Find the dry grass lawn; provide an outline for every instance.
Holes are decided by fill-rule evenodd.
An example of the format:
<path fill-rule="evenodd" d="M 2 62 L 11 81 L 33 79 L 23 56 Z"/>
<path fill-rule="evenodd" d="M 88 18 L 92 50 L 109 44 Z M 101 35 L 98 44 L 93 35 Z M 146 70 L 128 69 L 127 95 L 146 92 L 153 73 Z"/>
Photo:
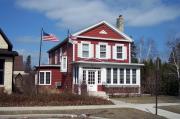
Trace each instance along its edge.
<path fill-rule="evenodd" d="M 155 96 L 140 96 L 136 97 L 114 97 L 112 98 L 116 99 L 129 103 L 143 103 L 141 104 L 145 103 L 143 104 L 148 103 L 155 103 Z M 180 101 L 180 97 L 172 96 L 158 96 L 158 102 L 161 103 L 179 103 Z"/>
<path fill-rule="evenodd" d="M 31 113 L 36 114 L 34 113 L 38 114 L 42 113 L 47 114 L 73 114 L 80 115 L 84 114 L 95 117 L 102 117 L 110 119 L 166 119 L 166 118 L 159 116 L 154 115 L 146 112 L 134 109 L 126 108 L 121 108 L 117 109 L 91 109 L 87 110 L 89 109 L 83 110 L 68 110 L 64 111 L 66 110 L 58 111 L 37 111 L 15 112 L 0 112 L 0 116 L 2 114 L 17 114 L 21 113 L 21 114 L 25 113 L 26 115 L 27 113 L 29 114 Z M 81 117 L 77 118 L 73 118 L 76 119 L 87 119 L 89 118 L 84 118 Z M 66 119 L 68 119 L 68 117 L 67 116 Z M 65 119 L 65 118 L 61 118 L 61 119 Z"/>
<path fill-rule="evenodd" d="M 180 115 L 180 105 L 174 105 L 172 106 L 162 106 L 158 107 L 158 108 L 169 111 L 176 113 L 179 113 Z"/>

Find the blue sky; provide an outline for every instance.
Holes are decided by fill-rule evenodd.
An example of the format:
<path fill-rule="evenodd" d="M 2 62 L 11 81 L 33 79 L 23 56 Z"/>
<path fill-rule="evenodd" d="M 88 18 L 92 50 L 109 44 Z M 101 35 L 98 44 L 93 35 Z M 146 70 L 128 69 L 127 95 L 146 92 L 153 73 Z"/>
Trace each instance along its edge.
<path fill-rule="evenodd" d="M 24 59 L 28 55 L 32 56 L 33 65 L 37 64 L 38 55 L 39 49 L 40 33 L 42 26 L 46 32 L 55 34 L 61 41 L 67 36 L 67 31 L 69 28 L 72 33 L 82 29 L 88 26 L 103 20 L 115 25 L 116 19 L 118 15 L 123 14 L 125 21 L 125 33 L 132 36 L 136 43 L 143 37 L 146 43 L 149 39 L 153 39 L 158 52 L 159 56 L 165 60 L 167 59 L 168 55 L 168 49 L 166 45 L 167 39 L 172 36 L 176 37 L 180 37 L 180 1 L 178 0 L 127 0 L 129 1 L 121 0 L 0 0 L 0 26 L 4 31 L 14 45 L 14 50 L 17 50 L 19 53 L 24 55 Z M 46 51 L 58 43 L 44 42 L 43 45 L 43 56 L 42 63 L 47 63 L 47 55 Z M 143 48 L 147 51 L 147 46 Z"/>

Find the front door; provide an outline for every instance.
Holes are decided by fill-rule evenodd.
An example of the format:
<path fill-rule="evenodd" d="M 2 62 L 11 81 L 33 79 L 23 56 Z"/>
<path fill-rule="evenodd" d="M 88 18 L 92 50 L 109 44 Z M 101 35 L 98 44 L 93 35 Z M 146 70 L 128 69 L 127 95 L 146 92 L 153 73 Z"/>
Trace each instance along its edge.
<path fill-rule="evenodd" d="M 97 91 L 97 80 L 96 82 L 97 76 L 97 71 L 95 70 L 88 70 L 87 84 L 87 90 L 90 91 Z"/>

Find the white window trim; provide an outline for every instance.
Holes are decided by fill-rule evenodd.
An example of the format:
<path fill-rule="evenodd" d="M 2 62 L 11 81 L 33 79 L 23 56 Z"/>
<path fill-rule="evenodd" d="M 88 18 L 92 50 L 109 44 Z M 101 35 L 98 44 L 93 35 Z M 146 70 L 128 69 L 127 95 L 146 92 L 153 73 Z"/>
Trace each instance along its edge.
<path fill-rule="evenodd" d="M 124 54 L 124 51 L 123 50 L 124 44 L 116 44 L 115 47 L 115 59 L 118 60 L 124 60 L 124 56 L 123 58 Z M 117 58 L 117 47 L 120 46 L 122 47 L 122 58 Z"/>
<path fill-rule="evenodd" d="M 45 71 L 40 70 L 42 71 L 39 71 L 39 83 L 38 81 L 39 84 L 37 85 L 51 85 L 51 84 L 52 80 L 51 82 L 52 78 L 52 71 L 48 70 L 43 70 Z M 46 84 L 46 72 L 50 72 L 50 84 Z M 44 74 L 44 84 L 40 84 L 40 73 L 43 72 Z"/>
<path fill-rule="evenodd" d="M 82 41 L 81 44 L 81 57 L 84 58 L 90 58 L 90 47 L 91 43 L 90 42 Z M 88 57 L 83 57 L 83 44 L 88 44 L 89 46 L 89 53 Z"/>
<path fill-rule="evenodd" d="M 97 45 L 99 45 L 99 59 L 107 59 L 107 53 L 108 43 L 103 43 L 101 42 Z M 106 57 L 102 58 L 101 57 L 100 53 L 101 53 L 100 49 L 100 45 L 105 45 L 106 47 Z"/>
<path fill-rule="evenodd" d="M 61 63 L 61 72 L 67 72 L 67 64 L 68 66 L 67 61 L 67 56 L 62 56 Z M 62 59 L 66 58 L 66 62 L 65 60 L 66 64 L 66 68 L 63 68 L 64 60 Z"/>

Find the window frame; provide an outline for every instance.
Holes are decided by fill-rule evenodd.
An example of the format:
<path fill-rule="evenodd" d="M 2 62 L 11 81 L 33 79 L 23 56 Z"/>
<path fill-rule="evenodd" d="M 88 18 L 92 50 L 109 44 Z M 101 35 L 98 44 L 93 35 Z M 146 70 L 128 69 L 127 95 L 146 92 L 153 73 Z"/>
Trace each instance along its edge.
<path fill-rule="evenodd" d="M 51 85 L 52 79 L 52 71 L 48 70 L 44 71 L 39 71 L 39 79 L 38 83 L 40 84 L 37 85 Z M 44 83 L 43 84 L 39 82 L 41 81 L 40 80 L 41 76 L 40 78 L 40 73 L 44 73 Z M 50 83 L 48 84 L 45 82 L 47 81 L 46 77 L 46 73 L 50 73 Z"/>
<path fill-rule="evenodd" d="M 120 80 L 119 78 L 119 84 L 125 84 L 124 73 L 124 68 L 120 68 L 119 71 Z M 122 82 L 121 83 L 121 81 L 122 81 Z"/>
<path fill-rule="evenodd" d="M 107 57 L 107 44 L 105 43 L 99 43 L 99 59 L 106 59 Z M 102 51 L 101 50 L 101 46 L 105 46 L 105 51 Z M 104 53 L 105 52 L 105 57 L 101 57 L 101 53 Z"/>
<path fill-rule="evenodd" d="M 82 53 L 81 57 L 84 58 L 90 58 L 90 43 L 88 42 L 82 42 L 81 45 L 81 53 Z M 84 50 L 83 49 L 83 45 L 88 45 L 88 57 L 84 57 L 83 54 Z M 87 52 L 87 51 L 86 50 L 86 52 Z"/>
<path fill-rule="evenodd" d="M 122 44 L 118 44 L 114 47 L 116 47 L 115 50 L 115 56 L 117 60 L 123 60 L 124 51 L 123 50 L 124 45 Z M 117 51 L 117 48 L 120 47 L 122 48 L 122 51 L 120 52 Z M 122 54 L 122 57 L 120 58 L 117 57 L 119 52 L 120 53 Z"/>
<path fill-rule="evenodd" d="M 112 76 L 111 72 L 111 68 L 106 68 L 106 84 L 111 84 L 111 74 Z M 108 75 L 108 71 L 109 69 L 110 73 Z M 108 83 L 108 81 L 109 81 L 109 82 Z"/>
<path fill-rule="evenodd" d="M 61 65 L 61 72 L 67 72 L 67 69 L 68 65 L 67 67 L 68 63 L 67 60 L 67 56 L 62 56 Z M 64 66 L 64 62 L 65 64 L 66 63 L 65 69 Z M 65 62 L 64 61 L 64 57 L 65 58 Z"/>
<path fill-rule="evenodd" d="M 132 69 L 132 84 L 137 84 L 137 69 Z M 134 83 L 134 79 L 135 77 L 135 81 Z M 133 71 L 135 71 L 135 75 L 134 72 Z"/>
<path fill-rule="evenodd" d="M 131 69 L 126 69 L 126 84 L 131 84 Z M 127 72 L 129 70 L 129 75 Z M 129 78 L 129 80 L 127 80 Z M 127 77 L 129 77 L 127 78 Z M 127 82 L 128 81 L 128 82 Z"/>

